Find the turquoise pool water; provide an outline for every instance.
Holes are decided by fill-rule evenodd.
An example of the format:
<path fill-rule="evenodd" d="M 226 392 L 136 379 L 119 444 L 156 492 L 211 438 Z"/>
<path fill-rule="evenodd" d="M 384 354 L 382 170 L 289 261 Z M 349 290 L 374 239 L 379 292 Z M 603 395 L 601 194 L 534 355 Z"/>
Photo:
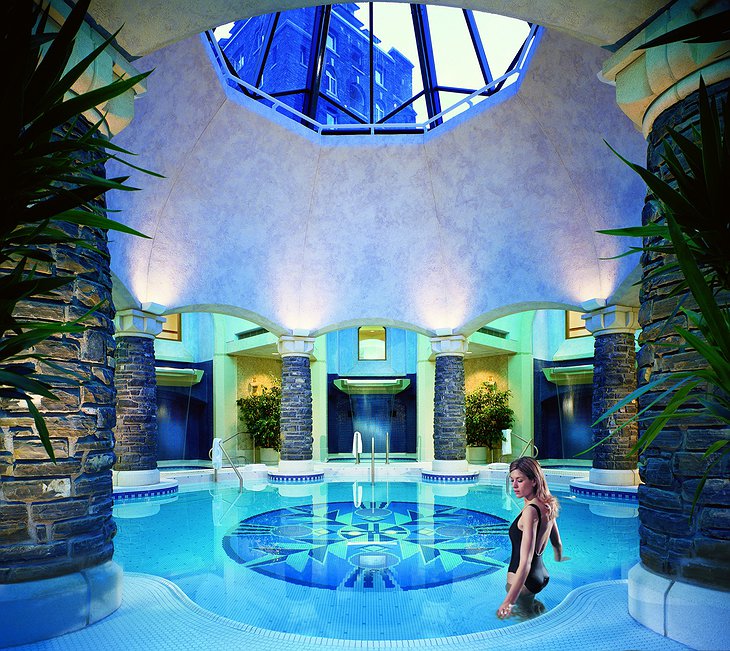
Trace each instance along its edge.
<path fill-rule="evenodd" d="M 499 621 L 494 614 L 503 598 L 510 548 L 506 530 L 521 508 L 500 487 L 485 485 L 454 488 L 416 482 L 364 483 L 332 482 L 301 488 L 312 493 L 288 498 L 291 488 L 268 487 L 239 494 L 236 486 L 185 492 L 167 503 L 133 503 L 114 506 L 118 529 L 115 559 L 125 570 L 159 575 L 176 582 L 195 603 L 219 615 L 266 629 L 314 636 L 349 639 L 421 639 L 482 631 L 515 623 L 520 617 Z M 638 559 L 637 517 L 633 506 L 583 503 L 565 493 L 561 500 L 560 526 L 568 561 L 556 564 L 549 549 L 544 556 L 552 579 L 538 599 L 547 610 L 558 604 L 572 589 L 594 581 L 623 578 Z M 468 491 L 464 496 L 448 496 L 456 490 Z"/>

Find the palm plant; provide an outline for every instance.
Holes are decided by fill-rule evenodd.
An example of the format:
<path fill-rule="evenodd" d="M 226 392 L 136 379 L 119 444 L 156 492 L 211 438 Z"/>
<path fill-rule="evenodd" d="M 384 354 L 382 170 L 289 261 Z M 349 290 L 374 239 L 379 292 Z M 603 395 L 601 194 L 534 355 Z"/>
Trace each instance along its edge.
<path fill-rule="evenodd" d="M 658 392 L 629 422 L 637 419 L 651 422 L 629 454 L 644 452 L 669 422 L 686 417 L 705 415 L 730 427 L 730 310 L 728 306 L 730 283 L 730 214 L 728 210 L 728 191 L 730 180 L 730 125 L 726 118 L 722 126 L 720 115 L 727 117 L 728 100 L 720 111 L 709 98 L 704 82 L 700 79 L 699 98 L 700 120 L 694 131 L 694 142 L 670 128 L 662 157 L 675 182 L 669 182 L 638 165 L 622 160 L 640 175 L 658 202 L 658 221 L 638 227 L 601 231 L 613 235 L 645 238 L 643 247 L 630 250 L 673 256 L 674 260 L 647 275 L 647 279 L 673 270 L 681 272 L 673 295 L 684 295 L 675 313 L 685 317 L 682 326 L 676 323 L 677 319 L 669 319 L 675 333 L 699 354 L 704 362 L 703 368 L 673 372 L 648 382 L 619 402 L 596 422 L 606 420 L 628 403 L 653 392 Z M 695 492 L 695 505 L 714 465 L 730 452 L 730 441 L 721 439 L 714 442 L 705 450 L 704 459 L 712 458 Z M 681 304 L 690 296 L 694 299 L 696 310 Z M 663 405 L 658 415 L 649 414 L 650 410 Z"/>
<path fill-rule="evenodd" d="M 73 66 L 69 66 L 74 44 L 91 0 L 79 0 L 57 32 L 47 32 L 49 11 L 28 0 L 6 0 L 0 9 L 2 36 L 0 51 L 3 60 L 14 62 L 7 71 L 3 97 L 4 119 L 0 121 L 1 193 L 4 209 L 0 229 L 0 399 L 25 401 L 48 455 L 55 460 L 45 420 L 32 400 L 37 396 L 56 399 L 52 386 L 62 378 L 68 381 L 68 372 L 52 363 L 45 355 L 34 351 L 39 344 L 56 335 L 84 331 L 84 317 L 64 322 L 45 322 L 15 317 L 18 304 L 31 298 L 51 295 L 74 280 L 74 276 L 46 272 L 55 259 L 55 247 L 59 245 L 92 248 L 78 228 L 109 229 L 137 235 L 141 234 L 109 218 L 101 200 L 108 189 L 127 191 L 136 189 L 125 184 L 128 177 L 106 179 L 97 172 L 111 158 L 135 167 L 118 156 L 131 153 L 111 143 L 103 134 L 105 118 L 85 129 L 83 114 L 130 90 L 150 73 L 118 80 L 104 87 L 79 94 L 72 92 L 75 83 L 115 37 L 116 33 Z M 52 370 L 41 375 L 39 368 Z"/>

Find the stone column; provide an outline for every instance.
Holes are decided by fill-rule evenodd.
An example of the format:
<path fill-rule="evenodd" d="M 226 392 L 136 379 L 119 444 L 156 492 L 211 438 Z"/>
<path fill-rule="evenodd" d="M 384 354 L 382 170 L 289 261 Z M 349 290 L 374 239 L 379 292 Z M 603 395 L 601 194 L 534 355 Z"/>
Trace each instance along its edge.
<path fill-rule="evenodd" d="M 629 571 L 629 610 L 633 617 L 649 628 L 697 649 L 730 649 L 725 628 L 717 623 L 730 620 L 730 497 L 730 470 L 726 459 L 714 467 L 692 516 L 692 500 L 701 477 L 710 462 L 702 454 L 714 441 L 727 440 L 730 434 L 720 423 L 706 417 L 673 419 L 639 460 L 643 485 L 639 487 L 640 549 L 641 563 Z M 603 76 L 616 84 L 617 103 L 648 138 L 648 168 L 671 180 L 660 158 L 670 126 L 694 141 L 693 129 L 699 123 L 697 90 L 701 74 L 711 100 L 726 99 L 730 90 L 730 56 L 727 41 L 711 43 L 676 43 L 636 52 L 637 44 L 717 11 L 721 6 L 714 2 L 699 6 L 690 0 L 678 0 L 607 60 L 603 67 Z M 643 275 L 639 319 L 641 327 L 638 380 L 641 385 L 671 371 L 701 367 L 705 362 L 678 339 L 671 327 L 679 298 L 670 294 L 676 280 L 671 272 L 649 278 L 649 274 L 670 262 L 663 253 L 642 254 Z M 653 202 L 646 201 L 641 222 L 650 223 L 657 218 Z M 648 406 L 660 392 L 651 392 L 640 403 L 639 407 Z M 656 416 L 661 409 L 661 404 L 647 413 Z M 686 327 L 686 320 L 680 315 L 680 323 Z M 693 301 L 684 303 L 692 309 Z"/>
<path fill-rule="evenodd" d="M 112 559 L 116 526 L 112 516 L 112 483 L 114 407 L 113 362 L 114 353 L 112 288 L 106 230 L 66 225 L 64 231 L 89 243 L 89 249 L 73 245 L 59 245 L 49 248 L 54 262 L 38 265 L 41 276 L 68 276 L 72 282 L 48 295 L 38 295 L 17 305 L 15 315 L 25 320 L 60 323 L 81 317 L 94 305 L 101 306 L 83 322 L 88 328 L 82 333 L 58 334 L 35 346 L 33 351 L 77 375 L 65 377 L 40 361 L 29 360 L 37 372 L 57 375 L 52 388 L 59 400 L 40 398 L 34 403 L 45 419 L 57 463 L 50 462 L 25 402 L 0 400 L 0 622 L 0 647 L 25 644 L 82 628 L 116 611 L 121 602 L 122 570 Z M 77 124 L 78 137 L 89 128 L 81 119 Z M 103 167 L 92 171 L 103 176 Z"/>
<path fill-rule="evenodd" d="M 434 453 L 433 470 L 437 472 L 466 472 L 468 467 L 466 457 L 464 356 L 468 348 L 467 338 L 462 335 L 448 335 L 431 338 L 432 351 L 435 355 L 434 410 Z"/>
<path fill-rule="evenodd" d="M 114 485 L 119 486 L 143 486 L 159 484 L 160 474 L 157 468 L 157 400 L 154 345 L 154 337 L 162 331 L 164 307 L 156 304 L 145 304 L 142 309 L 129 309 L 118 312 L 116 319 L 117 331 L 115 336 L 117 341 L 116 364 L 114 379 L 117 393 L 117 421 L 115 429 L 115 451 L 117 458 L 114 468 Z"/>
<path fill-rule="evenodd" d="M 279 337 L 278 350 L 282 360 L 281 445 L 279 471 L 286 473 L 306 473 L 312 471 L 312 422 L 312 398 L 310 360 L 314 349 L 314 338 L 296 335 L 287 335 Z"/>
<path fill-rule="evenodd" d="M 635 333 L 638 327 L 638 314 L 636 308 L 626 306 L 612 305 L 590 311 L 583 316 L 587 330 L 595 336 L 592 411 L 593 422 L 636 389 Z M 638 424 L 634 422 L 623 427 L 612 437 L 594 450 L 593 466 L 588 479 L 594 484 L 618 486 L 632 486 L 638 484 L 637 453 L 627 456 L 637 441 Z M 636 404 L 632 401 L 607 419 L 593 427 L 593 442 L 597 443 L 616 430 L 636 414 Z"/>

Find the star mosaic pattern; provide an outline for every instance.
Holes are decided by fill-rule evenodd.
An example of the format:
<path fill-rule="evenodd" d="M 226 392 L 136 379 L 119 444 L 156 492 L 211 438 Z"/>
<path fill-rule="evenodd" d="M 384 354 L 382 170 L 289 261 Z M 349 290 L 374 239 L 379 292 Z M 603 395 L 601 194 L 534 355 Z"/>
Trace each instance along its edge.
<path fill-rule="evenodd" d="M 508 561 L 511 550 L 508 535 L 509 523 L 502 518 L 475 510 L 436 504 L 431 505 L 394 501 L 356 504 L 349 502 L 334 502 L 277 509 L 246 518 L 224 537 L 222 543 L 226 554 L 238 563 L 264 575 L 301 585 L 332 590 L 412 590 L 434 587 L 502 570 Z"/>

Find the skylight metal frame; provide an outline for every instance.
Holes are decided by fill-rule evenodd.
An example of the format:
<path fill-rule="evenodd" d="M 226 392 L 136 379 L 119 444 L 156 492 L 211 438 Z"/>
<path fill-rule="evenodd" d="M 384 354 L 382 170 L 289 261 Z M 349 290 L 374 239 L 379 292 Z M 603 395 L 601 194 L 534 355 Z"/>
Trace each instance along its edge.
<path fill-rule="evenodd" d="M 411 5 L 411 10 L 420 62 L 425 88 L 388 112 L 378 122 L 365 122 L 335 98 L 320 91 L 332 5 L 316 7 L 306 87 L 277 92 L 270 94 L 240 78 L 222 50 L 211 30 L 200 35 L 210 52 L 217 72 L 224 86 L 255 100 L 322 135 L 425 134 L 442 124 L 451 113 L 460 112 L 465 104 L 470 108 L 480 103 L 478 98 L 489 98 L 499 92 L 512 77 L 517 77 L 513 85 L 516 93 L 522 76 L 541 34 L 541 26 L 528 23 L 531 30 L 503 76 L 493 79 L 472 12 L 468 9 L 463 11 L 482 74 L 487 81 L 485 85 L 471 92 L 468 88 L 438 85 L 436 78 L 432 46 L 428 32 L 428 21 L 425 5 Z M 314 118 L 320 97 L 351 117 L 356 123 L 324 124 Z M 425 95 L 429 118 L 422 122 L 386 122 L 394 116 Z M 261 59 L 260 68 L 256 77 L 259 82 L 281 12 L 272 20 L 265 40 L 266 50 Z M 307 112 L 298 111 L 278 98 L 302 93 Z M 438 92 L 448 92 L 464 94 L 462 98 L 445 109 L 441 108 Z M 374 116 L 374 55 L 369 57 L 370 116 Z M 373 12 L 370 11 L 369 27 L 370 53 L 373 47 Z"/>

